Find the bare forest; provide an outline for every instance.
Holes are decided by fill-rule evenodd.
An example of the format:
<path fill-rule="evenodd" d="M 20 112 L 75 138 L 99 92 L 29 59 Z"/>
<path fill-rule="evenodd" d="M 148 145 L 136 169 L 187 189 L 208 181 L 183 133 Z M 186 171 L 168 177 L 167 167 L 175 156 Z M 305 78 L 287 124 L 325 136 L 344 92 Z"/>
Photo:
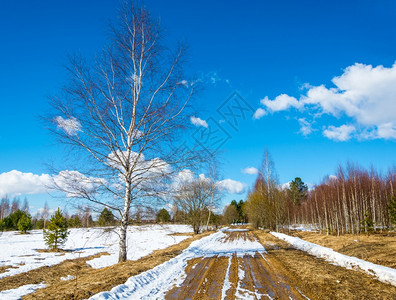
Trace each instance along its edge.
<path fill-rule="evenodd" d="M 392 228 L 395 213 L 394 204 L 394 189 L 396 182 L 396 170 L 390 170 L 386 175 L 382 174 L 373 167 L 369 169 L 350 163 L 345 166 L 339 166 L 335 175 L 328 176 L 319 184 L 315 186 L 309 191 L 300 178 L 296 178 L 286 188 L 279 185 L 272 160 L 266 150 L 264 156 L 263 163 L 253 187 L 249 195 L 244 209 L 252 225 L 273 230 L 278 230 L 282 228 L 289 228 L 293 225 L 305 224 L 328 234 L 343 234 L 348 233 L 357 234 L 364 233 L 368 234 L 377 230 L 384 230 Z"/>

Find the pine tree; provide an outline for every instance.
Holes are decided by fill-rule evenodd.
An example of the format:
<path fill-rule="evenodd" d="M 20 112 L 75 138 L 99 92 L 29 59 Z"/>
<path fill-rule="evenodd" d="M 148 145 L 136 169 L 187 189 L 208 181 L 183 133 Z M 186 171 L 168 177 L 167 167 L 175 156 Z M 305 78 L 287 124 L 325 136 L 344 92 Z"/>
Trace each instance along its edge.
<path fill-rule="evenodd" d="M 104 208 L 99 217 L 98 220 L 97 224 L 100 226 L 111 226 L 115 224 L 115 218 L 113 214 L 109 209 L 105 208 Z"/>
<path fill-rule="evenodd" d="M 32 222 L 31 221 L 31 217 L 29 213 L 23 212 L 23 214 L 19 220 L 17 225 L 19 230 L 22 234 L 26 234 L 28 230 L 31 230 L 33 226 Z"/>
<path fill-rule="evenodd" d="M 74 215 L 73 215 L 69 218 L 68 223 L 68 227 L 77 228 L 81 227 L 82 226 L 80 217 L 76 214 Z"/>
<path fill-rule="evenodd" d="M 51 249 L 57 249 L 66 242 L 69 233 L 67 229 L 68 227 L 66 218 L 62 214 L 61 210 L 58 207 L 58 209 L 53 216 L 51 216 L 49 223 L 46 230 L 44 230 L 44 238 L 45 242 L 49 247 Z"/>
<path fill-rule="evenodd" d="M 298 205 L 302 203 L 307 198 L 308 194 L 308 188 L 306 184 L 298 177 L 296 177 L 292 182 L 291 180 L 289 191 L 288 189 L 288 194 L 291 201 L 296 205 Z"/>
<path fill-rule="evenodd" d="M 373 220 L 371 216 L 371 214 L 368 214 L 370 213 L 366 211 L 364 214 L 364 217 L 361 223 L 362 227 L 361 229 L 367 233 L 367 235 L 368 235 L 373 232 L 374 232 L 374 224 Z"/>
<path fill-rule="evenodd" d="M 162 208 L 158 213 L 156 217 L 156 221 L 159 223 L 168 223 L 170 220 L 170 216 L 168 212 L 165 208 Z"/>
<path fill-rule="evenodd" d="M 390 220 L 392 224 L 396 224 L 396 196 L 394 195 L 393 194 L 387 206 L 390 219 Z"/>

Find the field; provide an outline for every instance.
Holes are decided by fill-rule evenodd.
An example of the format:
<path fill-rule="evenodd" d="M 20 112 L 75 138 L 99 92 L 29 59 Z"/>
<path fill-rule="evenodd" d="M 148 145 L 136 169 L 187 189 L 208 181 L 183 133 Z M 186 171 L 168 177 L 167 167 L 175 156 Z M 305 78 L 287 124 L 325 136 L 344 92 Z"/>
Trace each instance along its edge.
<path fill-rule="evenodd" d="M 321 234 L 314 232 L 295 232 L 291 235 L 297 236 L 307 241 L 318 244 L 322 246 L 331 248 L 338 252 L 351 256 L 353 256 L 377 264 L 393 268 L 396 268 L 396 233 L 373 234 L 369 236 L 365 235 L 344 235 L 338 236 Z"/>
<path fill-rule="evenodd" d="M 299 250 L 270 233 L 259 230 L 250 230 L 244 226 L 228 228 L 191 237 L 191 230 L 189 226 L 164 225 L 129 227 L 129 239 L 136 241 L 130 248 L 135 249 L 133 260 L 122 264 L 114 264 L 112 256 L 116 255 L 116 246 L 112 238 L 112 234 L 101 229 L 82 229 L 74 230 L 65 252 L 51 253 L 34 250 L 39 248 L 39 231 L 27 236 L 22 236 L 15 233 L 3 233 L 0 243 L 7 243 L 10 248 L 22 248 L 10 256 L 11 250 L 1 253 L 1 261 L 0 298 L 17 299 L 25 293 L 24 299 L 114 299 L 308 299 L 395 299 L 396 287 L 388 283 L 379 281 L 376 276 L 357 267 L 350 269 L 331 263 Z M 366 248 L 371 250 L 366 252 L 366 260 L 390 266 L 395 263 L 394 248 L 394 237 L 382 236 L 352 236 L 332 237 L 310 232 L 299 232 L 292 234 L 308 241 L 332 248 L 348 255 L 348 249 L 352 249 L 352 245 L 362 243 L 362 249 L 353 251 L 362 252 Z M 88 237 L 96 233 L 96 238 L 85 239 L 85 248 L 81 246 L 83 236 Z M 380 255 L 379 243 L 387 254 L 386 259 Z M 391 274 L 396 273 L 396 269 L 389 269 Z M 35 263 L 33 258 L 42 258 Z M 23 261 L 24 265 L 18 265 L 18 261 Z M 12 266 L 7 272 L 5 266 Z"/>
<path fill-rule="evenodd" d="M 64 283 L 79 276 L 84 269 L 99 269 L 114 265 L 118 258 L 118 238 L 115 232 L 104 228 L 92 228 L 71 229 L 69 237 L 61 252 L 48 252 L 44 243 L 42 231 L 38 229 L 26 235 L 22 235 L 16 232 L 8 232 L 0 233 L 0 291 L 15 289 L 28 284 L 35 284 L 29 290 L 43 287 L 42 282 L 53 282 L 60 281 Z M 129 226 L 128 231 L 128 257 L 132 260 L 137 260 L 150 254 L 156 250 L 163 249 L 180 242 L 188 238 L 192 230 L 190 226 L 180 225 L 150 225 L 146 226 Z M 11 297 L 18 298 L 17 294 L 24 294 L 24 289 L 7 294 L 7 298 Z M 5 294 L 0 292 L 0 298 Z"/>

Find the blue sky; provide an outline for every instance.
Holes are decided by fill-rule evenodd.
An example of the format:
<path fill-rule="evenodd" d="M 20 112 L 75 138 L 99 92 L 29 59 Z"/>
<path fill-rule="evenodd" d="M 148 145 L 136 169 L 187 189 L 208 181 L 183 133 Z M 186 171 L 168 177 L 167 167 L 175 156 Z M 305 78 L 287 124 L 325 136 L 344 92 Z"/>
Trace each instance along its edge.
<path fill-rule="evenodd" d="M 241 173 L 244 168 L 259 166 L 264 148 L 269 148 L 282 184 L 300 176 L 306 183 L 317 184 L 327 175 L 334 173 L 338 164 L 353 161 L 367 167 L 373 165 L 383 171 L 396 164 L 396 66 L 396 1 L 240 1 L 164 1 L 152 0 L 144 2 L 155 17 L 160 17 L 170 45 L 181 39 L 189 45 L 188 72 L 202 79 L 205 87 L 196 100 L 201 110 L 197 117 L 203 120 L 223 120 L 217 110 L 236 90 L 253 109 L 249 118 L 240 121 L 236 131 L 225 122 L 221 124 L 232 137 L 222 146 L 223 160 L 222 177 L 243 183 L 248 187 L 252 185 L 256 175 Z M 109 31 L 107 25 L 116 17 L 118 1 L 18 1 L 4 0 L 0 12 L 0 92 L 0 192 L 15 195 L 27 196 L 35 210 L 43 205 L 46 199 L 52 208 L 63 203 L 53 199 L 38 187 L 40 178 L 23 175 L 28 172 L 36 175 L 49 174 L 45 162 L 61 158 L 64 152 L 45 129 L 38 117 L 50 110 L 47 96 L 56 93 L 67 79 L 64 67 L 68 54 L 79 53 L 90 57 L 100 50 L 107 39 Z M 227 195 L 223 202 L 245 198 L 246 193 Z M 13 169 L 22 173 L 10 174 Z"/>

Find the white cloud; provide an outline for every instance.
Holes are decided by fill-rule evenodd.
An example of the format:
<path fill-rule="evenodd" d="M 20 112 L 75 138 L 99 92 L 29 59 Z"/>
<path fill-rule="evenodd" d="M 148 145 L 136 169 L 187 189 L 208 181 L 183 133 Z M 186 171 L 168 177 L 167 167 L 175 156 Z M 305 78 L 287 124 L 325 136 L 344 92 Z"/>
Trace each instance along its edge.
<path fill-rule="evenodd" d="M 217 186 L 222 190 L 226 191 L 227 193 L 234 194 L 240 194 L 244 192 L 245 190 L 247 185 L 244 183 L 230 179 L 225 179 L 223 180 L 215 182 Z M 184 169 L 177 174 L 173 180 L 171 186 L 174 190 L 178 188 L 180 184 L 192 182 L 196 178 L 195 173 L 188 169 Z M 199 174 L 197 178 L 200 180 L 210 180 L 209 178 L 204 175 L 206 174 Z"/>
<path fill-rule="evenodd" d="M 291 182 L 290 181 L 282 184 L 280 184 L 280 188 L 283 190 L 288 189 L 290 188 L 290 184 Z"/>
<path fill-rule="evenodd" d="M 329 175 L 329 180 L 337 180 L 338 179 L 337 176 L 333 175 Z"/>
<path fill-rule="evenodd" d="M 188 169 L 183 169 L 185 170 L 180 171 L 175 179 L 181 182 L 191 182 L 194 178 L 194 172 Z"/>
<path fill-rule="evenodd" d="M 240 194 L 244 192 L 246 188 L 246 184 L 241 182 L 230 179 L 225 179 L 218 182 L 217 183 L 219 187 L 231 194 Z"/>
<path fill-rule="evenodd" d="M 58 115 L 55 119 L 55 121 L 57 125 L 57 127 L 65 131 L 69 136 L 74 135 L 76 135 L 78 131 L 81 131 L 81 124 L 77 119 L 73 117 L 69 119 L 64 119 L 63 117 L 59 116 Z"/>
<path fill-rule="evenodd" d="M 323 135 L 328 138 L 337 141 L 347 141 L 351 138 L 351 134 L 356 131 L 355 127 L 350 125 L 343 125 L 339 127 L 331 126 L 330 126 L 326 129 L 323 131 Z"/>
<path fill-rule="evenodd" d="M 360 131 L 356 133 L 356 137 L 366 139 L 380 138 L 387 139 L 396 139 L 396 107 L 395 103 L 396 95 L 396 62 L 392 67 L 388 68 L 381 65 L 375 67 L 368 65 L 357 63 L 346 68 L 341 76 L 336 76 L 331 80 L 335 87 L 328 88 L 324 85 L 314 86 L 308 84 L 304 85 L 307 90 L 306 94 L 300 96 L 299 100 L 284 94 L 279 96 L 272 100 L 265 97 L 261 102 L 265 107 L 273 112 L 287 110 L 292 107 L 300 109 L 304 108 L 319 115 L 326 114 L 337 117 L 345 116 L 351 118 L 350 123 L 355 122 Z M 328 137 L 333 138 L 332 132 L 335 127 L 326 132 Z M 348 135 L 340 136 L 346 140 Z"/>
<path fill-rule="evenodd" d="M 199 118 L 200 117 L 191 116 L 190 119 L 191 123 L 196 126 L 201 126 L 207 128 L 208 128 L 208 125 L 206 121 Z"/>
<path fill-rule="evenodd" d="M 262 108 L 258 108 L 255 112 L 253 116 L 254 119 L 259 119 L 268 113 L 263 109 Z"/>
<path fill-rule="evenodd" d="M 305 118 L 302 118 L 298 119 L 300 126 L 300 131 L 299 131 L 302 135 L 306 136 L 312 133 L 312 127 L 311 123 L 309 123 Z"/>
<path fill-rule="evenodd" d="M 85 191 L 90 193 L 94 193 L 97 187 L 102 184 L 106 184 L 106 180 L 102 179 L 103 178 L 88 177 L 81 173 L 77 171 L 71 170 L 72 171 L 67 170 L 63 170 L 56 175 L 52 177 L 53 180 L 51 186 L 53 189 L 58 188 L 65 192 L 67 197 L 78 196 L 80 191 Z"/>
<path fill-rule="evenodd" d="M 250 175 L 256 174 L 258 173 L 258 169 L 254 167 L 248 167 L 244 169 L 243 168 L 242 173 L 247 174 L 252 174 Z"/>
<path fill-rule="evenodd" d="M 72 171 L 64 170 L 55 175 L 43 174 L 39 175 L 31 173 L 25 173 L 15 170 L 14 170 L 0 174 L 0 197 L 7 195 L 16 196 L 23 194 L 38 194 L 47 193 L 53 190 L 55 184 L 66 190 L 70 190 L 70 181 L 77 187 L 83 187 L 89 190 L 93 190 L 95 185 L 100 182 L 100 179 L 90 178 L 87 177 L 77 171 Z M 69 181 L 69 184 L 65 183 Z"/>
<path fill-rule="evenodd" d="M 47 187 L 51 184 L 51 176 L 47 174 L 38 175 L 31 173 L 25 173 L 15 170 L 11 170 L 13 171 L 5 172 L 0 174 L 0 197 L 7 195 L 35 194 L 44 193 L 48 191 Z"/>
<path fill-rule="evenodd" d="M 388 122 L 390 123 L 381 124 L 377 126 L 377 136 L 380 137 L 387 139 L 394 138 L 396 138 L 396 122 Z"/>
<path fill-rule="evenodd" d="M 190 86 L 189 85 L 189 82 L 186 80 L 182 80 L 178 82 L 177 81 L 177 85 L 182 85 L 186 87 Z"/>
<path fill-rule="evenodd" d="M 285 94 L 282 94 L 278 96 L 273 100 L 271 100 L 267 97 L 266 97 L 260 101 L 262 105 L 263 105 L 269 109 L 270 111 L 274 112 L 286 110 L 292 107 L 298 108 L 302 106 L 302 105 L 296 98 L 289 96 Z"/>

